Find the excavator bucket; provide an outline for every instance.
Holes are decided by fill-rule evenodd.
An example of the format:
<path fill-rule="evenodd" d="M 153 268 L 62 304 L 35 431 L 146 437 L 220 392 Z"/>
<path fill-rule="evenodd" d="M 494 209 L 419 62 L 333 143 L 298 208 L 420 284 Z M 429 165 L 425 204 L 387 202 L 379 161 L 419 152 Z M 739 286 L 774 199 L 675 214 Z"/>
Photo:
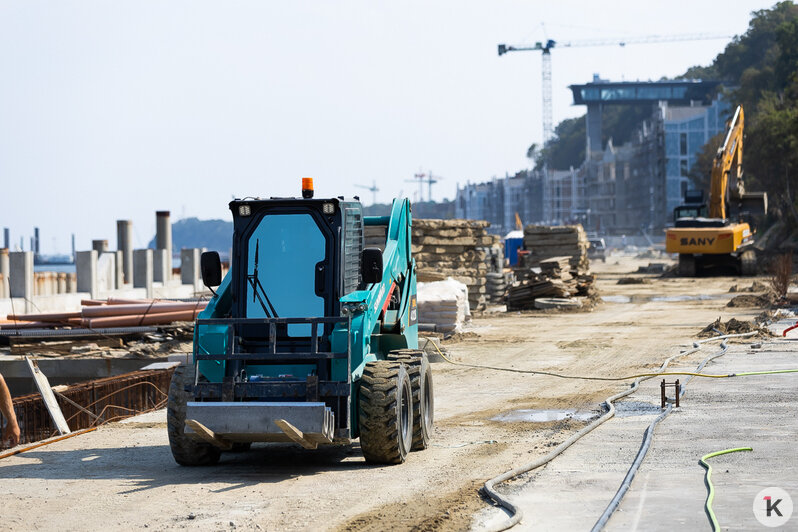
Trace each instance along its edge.
<path fill-rule="evenodd" d="M 753 217 L 759 218 L 764 217 L 767 213 L 767 194 L 764 192 L 751 192 L 743 194 L 740 200 L 740 209 L 741 213 L 746 213 Z"/>

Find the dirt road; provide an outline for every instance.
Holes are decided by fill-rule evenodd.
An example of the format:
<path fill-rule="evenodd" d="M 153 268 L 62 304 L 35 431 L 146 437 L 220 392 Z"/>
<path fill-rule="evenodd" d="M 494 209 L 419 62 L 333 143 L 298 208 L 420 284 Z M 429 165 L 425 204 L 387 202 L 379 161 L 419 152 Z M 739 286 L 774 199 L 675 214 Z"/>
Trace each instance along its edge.
<path fill-rule="evenodd" d="M 495 421 L 494 417 L 513 410 L 563 408 L 589 411 L 598 409 L 600 401 L 627 384 L 598 383 L 460 367 L 439 361 L 433 364 L 436 398 L 434 446 L 425 451 L 411 454 L 402 466 L 374 467 L 365 464 L 357 446 L 306 451 L 294 446 L 256 446 L 248 453 L 226 453 L 217 467 L 187 469 L 174 464 L 167 442 L 164 413 L 104 427 L 100 430 L 0 461 L 0 529 L 85 530 L 153 529 L 340 530 L 462 530 L 470 527 L 476 514 L 488 506 L 476 491 L 487 478 L 544 454 L 584 424 L 572 419 L 545 423 Z M 445 345 L 452 358 L 462 362 L 578 374 L 618 376 L 658 367 L 663 360 L 691 342 L 699 330 L 719 316 L 751 319 L 759 309 L 726 308 L 731 284 L 750 285 L 751 278 L 658 279 L 651 276 L 652 284 L 618 285 L 616 281 L 649 260 L 609 258 L 607 265 L 596 265 L 601 293 L 613 302 L 602 303 L 593 312 L 490 314 L 474 321 L 476 337 Z"/>

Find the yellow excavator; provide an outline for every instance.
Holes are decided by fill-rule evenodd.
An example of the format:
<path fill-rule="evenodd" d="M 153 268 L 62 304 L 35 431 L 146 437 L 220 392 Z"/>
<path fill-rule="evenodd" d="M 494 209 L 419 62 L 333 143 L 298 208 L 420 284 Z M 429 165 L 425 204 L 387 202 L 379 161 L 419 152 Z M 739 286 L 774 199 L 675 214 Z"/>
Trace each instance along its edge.
<path fill-rule="evenodd" d="M 674 209 L 674 227 L 666 229 L 666 252 L 679 254 L 679 276 L 692 277 L 702 270 L 714 267 L 734 267 L 742 275 L 753 275 L 756 271 L 756 255 L 753 246 L 754 231 L 749 223 L 756 217 L 763 216 L 767 211 L 767 197 L 765 192 L 746 193 L 742 176 L 744 111 L 739 105 L 729 123 L 726 136 L 714 159 L 711 176 L 709 204 L 703 203 L 703 192 L 686 194 L 686 203 Z"/>

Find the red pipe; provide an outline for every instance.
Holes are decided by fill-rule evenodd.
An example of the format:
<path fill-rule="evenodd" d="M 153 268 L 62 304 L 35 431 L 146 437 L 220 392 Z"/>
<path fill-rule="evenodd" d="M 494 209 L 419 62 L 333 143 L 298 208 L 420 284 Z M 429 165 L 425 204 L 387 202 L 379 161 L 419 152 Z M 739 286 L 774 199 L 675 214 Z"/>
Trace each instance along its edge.
<path fill-rule="evenodd" d="M 108 305 L 117 305 L 140 304 L 147 304 L 151 303 L 157 300 L 149 299 L 134 299 L 114 298 L 110 297 L 106 300 Z M 161 300 L 159 301 L 168 302 L 170 303 L 174 301 L 166 300 Z"/>
<path fill-rule="evenodd" d="M 796 322 L 797 323 L 788 328 L 786 328 L 783 332 L 783 337 L 786 337 L 788 331 L 798 328 L 798 322 Z"/>
<path fill-rule="evenodd" d="M 81 312 L 76 311 L 76 312 L 51 313 L 35 314 L 9 314 L 6 319 L 13 321 L 28 321 L 51 322 L 60 323 L 72 318 L 81 318 Z"/>
<path fill-rule="evenodd" d="M 205 308 L 208 302 L 199 302 L 195 303 L 159 303 L 147 304 L 107 305 L 83 308 L 82 315 L 85 318 L 146 314 L 160 314 L 170 312 L 201 310 Z"/>
<path fill-rule="evenodd" d="M 88 319 L 83 319 L 82 323 L 84 327 L 93 328 L 123 327 L 128 327 L 148 325 L 162 325 L 171 323 L 175 321 L 193 321 L 202 309 L 197 310 L 193 310 L 146 315 L 142 314 L 131 314 L 123 316 L 104 317 Z"/>

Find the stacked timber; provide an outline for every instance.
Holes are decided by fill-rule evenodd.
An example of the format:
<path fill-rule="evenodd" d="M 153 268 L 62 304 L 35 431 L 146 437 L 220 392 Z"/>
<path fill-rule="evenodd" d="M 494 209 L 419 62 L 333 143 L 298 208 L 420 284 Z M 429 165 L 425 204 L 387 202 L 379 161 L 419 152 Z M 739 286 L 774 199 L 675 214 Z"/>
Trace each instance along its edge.
<path fill-rule="evenodd" d="M 589 244 L 586 233 L 581 225 L 558 226 L 527 225 L 524 229 L 524 248 L 529 252 L 525 256 L 523 265 L 527 268 L 540 266 L 542 261 L 556 257 L 569 257 L 571 269 L 581 273 L 587 273 L 589 269 L 589 261 L 587 255 Z"/>
<path fill-rule="evenodd" d="M 539 262 L 539 267 L 526 272 L 526 277 L 519 282 L 508 288 L 507 297 L 507 310 L 522 310 L 535 308 L 535 300 L 542 298 L 569 298 L 575 296 L 586 296 L 591 294 L 593 285 L 595 279 L 593 275 L 573 269 L 573 256 L 560 256 L 545 259 Z"/>
<path fill-rule="evenodd" d="M 412 251 L 418 270 L 418 280 L 422 282 L 443 280 L 451 277 L 467 286 L 470 310 L 483 310 L 486 305 L 487 283 L 486 275 L 489 270 L 486 260 L 488 256 L 486 249 L 495 245 L 498 241 L 498 237 L 486 233 L 489 222 L 458 219 L 443 220 L 415 219 L 412 228 Z"/>

